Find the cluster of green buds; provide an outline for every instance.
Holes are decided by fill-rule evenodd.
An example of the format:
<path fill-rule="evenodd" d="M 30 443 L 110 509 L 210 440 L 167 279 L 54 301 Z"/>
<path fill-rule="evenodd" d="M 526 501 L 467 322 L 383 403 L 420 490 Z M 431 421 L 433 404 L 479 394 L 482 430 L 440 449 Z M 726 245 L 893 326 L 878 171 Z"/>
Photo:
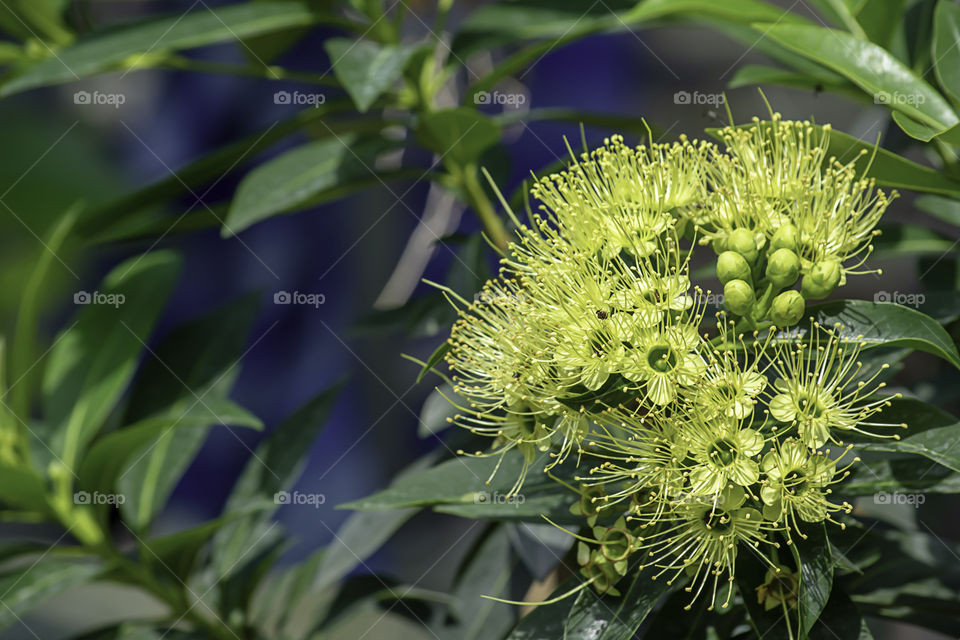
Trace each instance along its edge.
<path fill-rule="evenodd" d="M 718 255 L 716 274 L 723 285 L 725 306 L 731 313 L 755 323 L 767 320 L 780 327 L 796 325 L 803 317 L 807 300 L 821 299 L 831 294 L 842 282 L 844 273 L 841 263 L 834 259 L 825 259 L 805 267 L 797 251 L 795 226 L 787 223 L 778 230 L 771 239 L 760 249 L 753 233 L 742 228 L 733 231 L 722 245 L 725 249 Z M 799 291 L 794 287 L 799 283 Z"/>
<path fill-rule="evenodd" d="M 526 226 L 514 217 L 518 236 L 502 259 L 500 272 L 471 303 L 446 290 L 458 313 L 446 356 L 460 410 L 451 421 L 475 434 L 492 438 L 494 446 L 463 455 L 492 456 L 521 455 L 525 464 L 511 491 L 519 492 L 534 462 L 546 460 L 544 473 L 572 492 L 571 512 L 584 523 L 577 536 L 583 587 L 615 595 L 618 581 L 633 570 L 652 569 L 656 578 L 685 581 L 694 598 L 710 592 L 710 607 L 729 605 L 737 553 L 748 548 L 773 572 L 761 599 L 790 606 L 777 549 L 803 535 L 804 523 L 840 522 L 850 505 L 832 500 L 833 488 L 857 461 L 843 440 L 850 432 L 893 438 L 876 416 L 889 402 L 878 379 L 884 369 L 861 365 L 862 337 L 804 318 L 806 300 L 826 297 L 864 262 L 877 220 L 889 200 L 849 166 L 827 159 L 829 128 L 781 120 L 775 113 L 771 121 L 719 131 L 726 148 L 685 139 L 673 144 L 628 148 L 618 136 L 574 159 L 568 170 L 540 179 L 531 191 L 541 204 Z M 713 246 L 728 308 L 707 322 L 705 292 L 690 282 L 690 254 L 705 243 Z"/>

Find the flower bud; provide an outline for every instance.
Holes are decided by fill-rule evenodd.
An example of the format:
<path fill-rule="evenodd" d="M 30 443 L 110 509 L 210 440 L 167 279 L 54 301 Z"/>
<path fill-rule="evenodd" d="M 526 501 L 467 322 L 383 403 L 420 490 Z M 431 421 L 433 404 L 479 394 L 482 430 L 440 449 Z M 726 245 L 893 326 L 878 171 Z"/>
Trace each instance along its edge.
<path fill-rule="evenodd" d="M 719 255 L 717 262 L 716 273 L 719 280 L 724 284 L 732 280 L 743 280 L 747 282 L 751 282 L 751 268 L 749 264 L 743 256 L 733 251 L 725 251 Z"/>
<path fill-rule="evenodd" d="M 770 250 L 775 251 L 782 248 L 796 251 L 797 247 L 797 231 L 795 226 L 789 223 L 786 223 L 779 227 L 770 240 Z"/>
<path fill-rule="evenodd" d="M 801 264 L 798 257 L 792 250 L 785 248 L 779 248 L 769 255 L 765 273 L 767 277 L 776 287 L 781 288 L 789 287 L 795 283 L 799 276 Z"/>
<path fill-rule="evenodd" d="M 756 298 L 754 290 L 745 280 L 735 279 L 726 283 L 724 287 L 724 303 L 728 310 L 737 315 L 745 316 L 752 309 L 756 302 Z"/>
<path fill-rule="evenodd" d="M 834 291 L 841 281 L 842 269 L 839 263 L 834 260 L 824 260 L 813 265 L 812 269 L 803 277 L 801 289 L 804 297 L 810 299 L 819 299 L 825 297 Z"/>
<path fill-rule="evenodd" d="M 769 311 L 769 319 L 776 325 L 782 327 L 792 326 L 801 320 L 803 316 L 805 308 L 805 299 L 797 290 L 788 290 L 775 297 Z"/>
<path fill-rule="evenodd" d="M 745 258 L 751 264 L 755 263 L 759 255 L 758 249 L 752 232 L 745 229 L 737 229 L 728 235 L 726 244 L 728 250 L 735 251 Z"/>
<path fill-rule="evenodd" d="M 717 255 L 721 254 L 727 250 L 727 239 L 723 237 L 717 237 L 710 240 L 710 245 Z"/>

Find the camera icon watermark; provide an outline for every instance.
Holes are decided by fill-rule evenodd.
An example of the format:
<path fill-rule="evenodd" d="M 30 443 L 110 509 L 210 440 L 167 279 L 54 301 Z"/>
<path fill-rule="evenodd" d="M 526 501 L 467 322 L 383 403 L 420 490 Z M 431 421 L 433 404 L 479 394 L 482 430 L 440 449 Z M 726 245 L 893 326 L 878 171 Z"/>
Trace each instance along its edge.
<path fill-rule="evenodd" d="M 294 105 L 318 107 L 326 102 L 326 98 L 325 94 L 316 92 L 312 93 L 297 91 L 290 92 L 288 91 L 276 91 L 273 96 L 274 104 L 281 105 Z"/>
<path fill-rule="evenodd" d="M 880 505 L 909 505 L 917 507 L 925 503 L 925 494 L 909 494 L 896 491 L 892 493 L 880 492 L 873 495 L 874 503 Z"/>
<path fill-rule="evenodd" d="M 107 305 L 117 308 L 125 303 L 125 295 L 120 293 L 102 293 L 98 291 L 89 292 L 80 290 L 73 294 L 73 302 L 77 305 Z"/>
<path fill-rule="evenodd" d="M 297 491 L 290 492 L 286 491 L 282 491 L 274 493 L 274 503 L 278 505 L 295 505 L 299 506 L 306 505 L 318 508 L 326 502 L 325 494 L 315 493 L 304 493 Z"/>
<path fill-rule="evenodd" d="M 117 506 L 126 503 L 126 498 L 124 494 L 103 493 L 98 491 L 91 492 L 83 491 L 74 492 L 73 499 L 74 504 L 79 505 L 110 505 Z"/>
<path fill-rule="evenodd" d="M 897 291 L 892 292 L 884 291 L 879 291 L 874 294 L 874 303 L 894 303 L 903 306 L 910 306 L 917 309 L 925 303 L 926 296 L 921 293 L 904 293 Z"/>
<path fill-rule="evenodd" d="M 325 295 L 321 293 L 304 293 L 297 291 L 290 292 L 286 291 L 278 291 L 274 293 L 273 300 L 274 304 L 281 305 L 302 305 L 311 306 L 318 308 L 325 303 Z"/>
<path fill-rule="evenodd" d="M 506 504 L 511 505 L 517 508 L 525 502 L 525 496 L 522 494 L 518 494 L 495 492 L 492 493 L 483 491 L 473 493 L 473 503 L 476 505 L 482 505 L 493 504 L 502 505 Z"/>
<path fill-rule="evenodd" d="M 517 108 L 527 103 L 527 97 L 524 93 L 518 92 L 501 92 L 496 90 L 492 92 L 482 91 L 475 92 L 473 96 L 474 104 L 479 105 L 496 105 L 507 106 Z"/>
<path fill-rule="evenodd" d="M 721 93 L 705 93 L 698 91 L 689 92 L 684 90 L 676 91 L 673 97 L 674 104 L 681 105 L 707 105 L 717 107 L 725 103 L 725 96 Z"/>
<path fill-rule="evenodd" d="M 918 93 L 905 93 L 897 91 L 892 92 L 882 91 L 874 93 L 874 103 L 880 105 L 905 105 L 918 106 L 926 103 L 926 96 Z"/>
<path fill-rule="evenodd" d="M 81 90 L 73 93 L 73 102 L 77 105 L 104 105 L 111 106 L 117 109 L 126 102 L 126 96 L 122 93 L 105 93 L 98 91 L 90 92 Z"/>

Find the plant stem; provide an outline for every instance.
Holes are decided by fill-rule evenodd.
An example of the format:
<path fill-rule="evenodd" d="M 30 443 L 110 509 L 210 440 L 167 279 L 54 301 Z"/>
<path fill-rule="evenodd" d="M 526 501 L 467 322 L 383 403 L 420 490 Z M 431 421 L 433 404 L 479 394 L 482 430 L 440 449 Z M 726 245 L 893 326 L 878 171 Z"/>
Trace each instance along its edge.
<path fill-rule="evenodd" d="M 332 75 L 293 71 L 272 65 L 240 65 L 197 60 L 181 56 L 169 56 L 160 61 L 159 66 L 177 70 L 224 75 L 235 75 L 273 80 L 290 80 L 310 84 L 329 86 L 338 86 L 338 82 Z"/>
<path fill-rule="evenodd" d="M 114 562 L 123 573 L 133 582 L 155 597 L 169 606 L 176 617 L 188 620 L 208 637 L 226 640 L 236 639 L 237 635 L 224 621 L 218 619 L 214 621 L 207 619 L 196 610 L 196 605 L 191 604 L 182 589 L 166 587 L 157 580 L 144 565 L 135 562 L 126 557 L 110 544 L 106 543 L 97 548 L 99 555 L 108 561 Z"/>
<path fill-rule="evenodd" d="M 509 236 L 501 218 L 497 214 L 489 199 L 483 190 L 477 177 L 478 171 L 476 164 L 470 163 L 462 167 L 461 173 L 462 181 L 469 203 L 480 220 L 484 230 L 491 241 L 501 250 L 505 250 L 509 243 Z"/>

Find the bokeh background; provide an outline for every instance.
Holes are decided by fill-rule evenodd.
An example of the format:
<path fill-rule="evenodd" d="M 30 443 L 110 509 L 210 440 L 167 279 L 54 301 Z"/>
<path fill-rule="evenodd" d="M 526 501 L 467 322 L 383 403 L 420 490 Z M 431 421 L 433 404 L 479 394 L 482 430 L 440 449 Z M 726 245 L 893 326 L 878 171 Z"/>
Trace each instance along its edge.
<path fill-rule="evenodd" d="M 426 180 L 372 188 L 341 201 L 265 221 L 234 237 L 222 238 L 217 228 L 162 240 L 185 255 L 185 270 L 156 334 L 158 340 L 176 325 L 218 307 L 239 294 L 256 292 L 262 303 L 232 397 L 273 426 L 316 393 L 345 375 L 349 381 L 325 430 L 313 446 L 298 490 L 326 496 L 320 508 L 297 506 L 280 509 L 279 520 L 299 541 L 283 560 L 293 563 L 329 540 L 347 514 L 335 505 L 372 493 L 417 457 L 442 445 L 437 437 L 417 437 L 418 416 L 433 383 L 414 384 L 418 367 L 400 356 L 403 352 L 426 359 L 442 335 L 410 336 L 377 324 L 377 303 L 406 246 L 426 214 L 430 186 Z M 299 88 L 293 83 L 172 71 L 145 70 L 29 92 L 0 101 L 0 201 L 0 287 L 14 288 L 42 250 L 39 239 L 57 214 L 76 201 L 103 202 L 165 177 L 209 151 L 292 115 L 300 107 L 274 103 L 274 92 Z M 738 123 L 767 111 L 755 88 L 726 89 L 736 67 L 765 58 L 707 27 L 669 26 L 630 33 L 592 36 L 548 52 L 507 90 L 525 96 L 524 105 L 491 105 L 491 109 L 517 109 L 519 122 L 507 131 L 508 157 L 495 171 L 505 194 L 514 191 L 528 175 L 566 155 L 564 136 L 576 146 L 581 134 L 577 125 L 522 121 L 526 107 L 569 107 L 614 114 L 644 115 L 662 139 L 703 135 L 703 128 L 726 123 L 727 113 L 717 98 L 723 92 Z M 215 516 L 262 433 L 215 430 L 177 489 L 160 521 L 159 530 L 174 530 Z M 434 514 L 418 515 L 367 564 L 426 586 L 443 589 L 470 535 L 467 522 Z M 765 98 L 787 118 L 811 118 L 870 141 L 887 134 L 888 110 L 814 92 L 769 88 Z M 72 293 L 94 289 L 106 270 L 147 246 L 130 242 L 98 253 L 95 261 L 69 259 L 59 266 L 60 284 L 44 292 L 47 303 L 41 331 L 53 336 L 73 311 Z M 129 594 L 118 591 L 102 598 L 88 592 L 61 596 L 28 618 L 31 628 L 50 638 L 101 607 L 142 606 Z M 882 263 L 887 272 L 883 279 L 859 278 L 844 295 L 870 297 L 882 289 L 909 293 L 923 289 L 914 262 Z M 193 1 L 99 2 L 92 7 L 99 24 L 188 9 Z M 329 69 L 322 28 L 303 40 L 278 61 L 286 67 L 323 73 Z M 960 522 L 947 516 L 957 504 L 932 495 L 917 515 L 944 539 L 960 539 Z M 243 171 L 182 200 L 184 210 L 230 198 Z M 420 259 L 429 259 L 423 277 L 440 279 L 454 260 L 448 244 L 431 242 Z M 326 302 L 318 307 L 273 304 L 276 291 L 322 293 Z M 77 90 L 123 93 L 127 101 L 119 106 L 74 104 Z M 205 48 L 189 55 L 212 61 L 239 62 L 244 54 L 236 45 Z M 889 627 L 878 638 L 939 637 L 907 627 Z M 905 375 L 939 365 L 932 357 L 911 355 Z M 910 217 L 911 197 L 896 200 L 888 216 Z M 290 138 L 251 159 L 251 165 L 296 144 Z M 474 218 L 465 216 L 447 232 L 476 231 Z M 587 141 L 595 145 L 612 131 L 586 127 Z M 0 308 L 4 326 L 11 326 L 16 307 Z M 461 19 L 472 3 L 457 3 L 450 21 Z M 367 637 L 401 637 L 401 631 L 383 629 Z M 1 637 L 31 637 L 23 628 Z M 689 103 L 676 99 L 677 91 L 693 96 Z M 427 285 L 419 284 L 413 296 L 422 295 Z"/>

